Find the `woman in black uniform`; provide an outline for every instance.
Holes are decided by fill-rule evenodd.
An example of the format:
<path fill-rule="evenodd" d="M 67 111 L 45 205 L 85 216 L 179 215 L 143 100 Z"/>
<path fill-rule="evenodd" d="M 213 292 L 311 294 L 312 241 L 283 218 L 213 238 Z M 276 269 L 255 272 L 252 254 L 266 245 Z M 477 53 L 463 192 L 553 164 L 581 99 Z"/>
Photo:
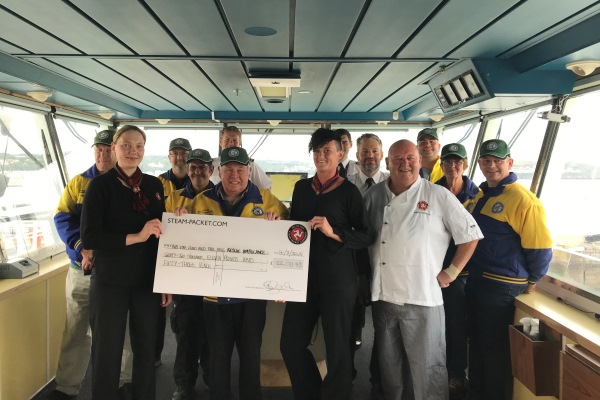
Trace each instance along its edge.
<path fill-rule="evenodd" d="M 159 237 L 162 230 L 160 219 L 164 210 L 163 186 L 157 178 L 142 173 L 139 167 L 144 155 L 145 133 L 138 127 L 127 125 L 120 128 L 114 135 L 112 146 L 117 162 L 115 167 L 91 182 L 84 198 L 81 221 L 81 237 L 84 248 L 94 250 L 94 260 L 90 291 L 90 322 L 92 330 L 92 399 L 97 400 L 114 400 L 118 398 L 119 373 L 128 313 L 133 360 L 132 387 L 134 399 L 155 400 L 154 350 L 158 309 L 161 305 L 165 308 L 171 301 L 171 294 L 153 294 L 153 284 Z"/>
<path fill-rule="evenodd" d="M 281 350 L 291 381 L 295 400 L 313 399 L 344 400 L 351 398 L 352 380 L 351 329 L 353 309 L 357 294 L 357 274 L 353 254 L 354 249 L 366 248 L 376 238 L 370 230 L 361 194 L 353 184 L 338 175 L 338 164 L 343 154 L 339 135 L 332 130 L 321 128 L 313 133 L 309 145 L 316 168 L 315 177 L 298 181 L 293 192 L 290 220 L 309 221 L 313 232 L 311 238 L 307 298 L 306 303 L 289 302 L 286 306 L 281 337 Z M 313 330 L 320 315 L 326 347 L 327 376 L 322 380 L 313 356 L 308 348 Z"/>

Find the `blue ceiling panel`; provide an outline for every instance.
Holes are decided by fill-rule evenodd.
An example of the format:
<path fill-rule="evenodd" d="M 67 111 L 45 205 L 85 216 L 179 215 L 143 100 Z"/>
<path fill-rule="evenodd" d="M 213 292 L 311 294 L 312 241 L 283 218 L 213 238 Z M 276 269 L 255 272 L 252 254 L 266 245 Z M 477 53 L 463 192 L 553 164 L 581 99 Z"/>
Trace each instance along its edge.
<path fill-rule="evenodd" d="M 184 54 L 144 7 L 137 0 L 78 0 L 73 3 L 85 13 L 131 48 L 138 54 Z"/>
<path fill-rule="evenodd" d="M 472 0 L 453 0 L 440 10 L 427 24 L 417 36 L 400 52 L 399 57 L 430 57 L 444 55 L 496 18 L 513 5 L 519 1 L 510 0 L 486 2 L 485 8 L 481 6 L 481 2 Z"/>
<path fill-rule="evenodd" d="M 289 2 L 278 0 L 257 0 L 249 1 L 229 0 L 221 0 L 224 9 L 232 28 L 235 39 L 238 44 L 242 54 L 246 56 L 274 56 L 287 57 L 289 53 Z M 270 36 L 252 36 L 245 32 L 246 28 L 261 27 L 272 28 L 278 32 Z"/>
<path fill-rule="evenodd" d="M 195 109 L 200 110 L 215 110 L 234 111 L 233 107 L 221 93 L 191 61 L 151 61 L 150 63 L 165 73 L 178 84 L 189 92 L 198 99 L 203 98 L 202 102 L 205 107 L 200 106 Z"/>
<path fill-rule="evenodd" d="M 411 0 L 407 1 L 389 0 L 372 2 L 358 31 L 348 50 L 348 57 L 370 57 L 391 56 L 398 50 L 399 46 L 405 43 L 411 35 L 442 0 Z"/>
<path fill-rule="evenodd" d="M 216 6 L 214 0 L 180 0 L 174 1 L 154 0 L 147 0 L 148 3 L 188 52 L 193 55 L 206 55 L 233 56 L 238 55 Z M 181 13 L 181 9 L 185 9 L 185 13 Z M 175 2 L 178 7 L 174 7 Z"/>
<path fill-rule="evenodd" d="M 342 64 L 339 69 L 318 111 L 336 112 L 343 111 L 344 107 L 348 104 L 360 89 L 366 85 L 369 80 L 383 65 L 382 63 L 363 63 L 359 64 Z"/>
<path fill-rule="evenodd" d="M 117 42 L 98 27 L 91 22 L 80 18 L 80 14 L 60 0 L 46 0 L 42 1 L 28 0 L 3 0 L 1 4 L 19 14 L 27 14 L 30 21 L 44 30 L 69 43 L 76 48 L 85 53 L 95 53 L 132 54 L 125 47 L 119 46 Z M 79 22 L 73 25 L 73 21 Z"/>
<path fill-rule="evenodd" d="M 198 63 L 234 106 L 237 110 L 257 111 L 261 110 L 257 97 L 240 62 L 202 61 Z"/>
<path fill-rule="evenodd" d="M 505 58 L 517 53 L 562 30 L 571 25 L 580 18 L 579 14 L 581 10 L 595 2 L 590 0 L 575 0 L 567 2 L 555 2 L 552 7 L 548 7 L 548 2 L 544 0 L 530 0 L 519 7 L 494 24 L 450 55 L 454 57 L 460 58 L 469 57 L 494 57 L 501 56 Z M 521 22 L 523 21 L 535 21 L 535 24 Z M 600 5 L 596 5 L 593 9 L 600 10 Z M 575 15 L 565 20 L 565 15 Z M 584 14 L 589 14 L 592 9 L 588 9 Z M 540 34 L 540 30 L 546 31 Z"/>
<path fill-rule="evenodd" d="M 292 99 L 291 104 L 293 112 L 311 112 L 317 110 L 320 102 L 327 88 L 327 84 L 335 69 L 336 63 L 295 63 L 294 67 L 301 71 L 301 88 L 292 88 Z M 303 94 L 297 93 L 300 90 L 308 91 L 312 92 Z"/>
<path fill-rule="evenodd" d="M 384 71 L 379 75 L 358 95 L 348 107 L 345 111 L 358 111 L 371 108 L 394 93 L 397 89 L 413 79 L 425 68 L 432 65 L 432 63 L 390 63 Z M 388 103 L 387 109 L 392 111 L 399 108 L 404 104 L 395 104 Z"/>
<path fill-rule="evenodd" d="M 171 106 L 167 106 L 166 109 L 175 110 L 194 110 L 201 106 L 200 103 L 179 87 L 146 64 L 142 61 L 134 60 L 114 60 L 108 59 L 102 61 L 108 66 L 116 70 L 120 71 L 123 75 L 145 87 L 152 87 L 154 92 L 166 100 L 172 102 Z"/>
<path fill-rule="evenodd" d="M 299 57 L 333 57 L 341 56 L 344 48 L 360 15 L 364 0 L 347 0 L 342 2 L 317 0 L 296 1 L 296 15 L 294 43 L 294 54 Z"/>
<path fill-rule="evenodd" d="M 57 73 L 83 85 L 90 87 L 114 97 L 137 108 L 143 109 L 148 108 L 161 109 L 170 105 L 168 102 L 134 82 L 125 78 L 96 62 L 92 60 L 84 59 L 55 59 L 55 63 L 42 59 L 34 59 L 30 61 L 50 71 Z M 126 93 L 130 96 L 124 96 L 117 92 Z M 88 77 L 93 77 L 94 81 L 87 78 Z M 74 72 L 79 72 L 83 77 Z"/>

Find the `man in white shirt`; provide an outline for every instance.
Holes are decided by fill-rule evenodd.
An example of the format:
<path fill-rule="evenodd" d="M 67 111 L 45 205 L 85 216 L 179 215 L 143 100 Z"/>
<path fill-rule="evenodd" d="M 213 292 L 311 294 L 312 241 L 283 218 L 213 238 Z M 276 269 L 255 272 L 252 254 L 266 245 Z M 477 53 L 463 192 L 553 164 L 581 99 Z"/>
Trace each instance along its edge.
<path fill-rule="evenodd" d="M 354 161 L 348 159 L 349 153 L 353 145 L 350 132 L 345 129 L 341 128 L 334 131 L 340 135 L 340 141 L 342 146 L 343 154 L 342 160 L 340 160 L 339 167 L 339 172 L 340 176 L 345 177 L 355 174 L 358 170 L 358 163 Z"/>
<path fill-rule="evenodd" d="M 483 236 L 474 219 L 451 192 L 420 177 L 421 157 L 415 144 L 407 140 L 401 140 L 391 145 L 386 162 L 391 175 L 387 180 L 372 187 L 365 195 L 365 205 L 373 228 L 379 235 L 369 250 L 371 261 L 374 271 L 372 285 L 373 317 L 384 393 L 387 399 L 415 399 L 444 400 L 448 399 L 447 373 L 445 363 L 445 321 L 441 288 L 447 287 L 458 275 L 473 253 L 478 242 Z M 451 238 L 457 245 L 457 251 L 449 267 L 442 270 L 443 260 Z"/>
<path fill-rule="evenodd" d="M 243 147 L 242 144 L 241 131 L 235 126 L 227 126 L 222 130 L 219 142 L 220 149 L 223 149 L 231 147 Z M 272 184 L 271 180 L 263 170 L 251 159 L 250 165 L 251 169 L 250 181 L 260 188 L 265 189 L 270 189 Z M 210 179 L 216 186 L 221 180 L 219 175 L 220 157 L 218 157 L 213 159 L 213 163 L 214 171 Z"/>
<path fill-rule="evenodd" d="M 375 184 L 383 181 L 389 177 L 389 173 L 380 170 L 380 164 L 384 154 L 382 150 L 382 143 L 380 139 L 377 135 L 370 133 L 364 133 L 357 141 L 358 149 L 356 155 L 358 162 L 358 167 L 355 173 L 347 176 L 348 180 L 357 186 L 363 196 L 369 188 Z"/>

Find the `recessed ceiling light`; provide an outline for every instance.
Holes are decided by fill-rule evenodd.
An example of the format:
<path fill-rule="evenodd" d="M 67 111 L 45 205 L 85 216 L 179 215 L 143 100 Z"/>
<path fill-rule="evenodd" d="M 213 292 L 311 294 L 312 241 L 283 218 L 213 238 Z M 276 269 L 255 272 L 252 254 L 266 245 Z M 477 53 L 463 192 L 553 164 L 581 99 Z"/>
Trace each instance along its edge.
<path fill-rule="evenodd" d="M 271 36 L 276 34 L 278 32 L 274 29 L 269 27 L 249 27 L 244 30 L 248 35 L 255 36 Z"/>
<path fill-rule="evenodd" d="M 310 90 L 300 90 L 296 93 L 301 94 L 310 94 L 313 92 Z"/>

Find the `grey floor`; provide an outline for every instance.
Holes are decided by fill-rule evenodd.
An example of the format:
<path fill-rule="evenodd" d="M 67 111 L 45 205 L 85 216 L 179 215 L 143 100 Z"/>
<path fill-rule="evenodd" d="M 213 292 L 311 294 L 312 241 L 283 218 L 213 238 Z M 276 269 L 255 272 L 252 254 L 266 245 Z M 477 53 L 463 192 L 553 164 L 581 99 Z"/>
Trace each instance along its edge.
<path fill-rule="evenodd" d="M 371 387 L 369 380 L 369 371 L 368 369 L 373 338 L 373 331 L 371 313 L 371 307 L 367 308 L 365 329 L 363 331 L 363 346 L 356 352 L 355 359 L 355 365 L 358 372 L 353 387 L 353 400 L 369 400 Z M 165 346 L 162 355 L 163 364 L 156 368 L 157 385 L 156 400 L 170 400 L 176 387 L 172 375 L 176 345 L 174 336 L 167 323 L 165 338 Z M 292 400 L 293 396 L 290 388 L 263 388 L 263 400 Z M 237 373 L 238 364 L 236 352 L 234 350 L 232 377 L 232 390 L 233 396 L 232 400 L 238 400 Z M 77 400 L 91 400 L 90 387 L 89 370 L 85 378 L 82 388 Z M 199 382 L 196 388 L 196 399 L 201 400 L 209 399 L 208 393 Z"/>

